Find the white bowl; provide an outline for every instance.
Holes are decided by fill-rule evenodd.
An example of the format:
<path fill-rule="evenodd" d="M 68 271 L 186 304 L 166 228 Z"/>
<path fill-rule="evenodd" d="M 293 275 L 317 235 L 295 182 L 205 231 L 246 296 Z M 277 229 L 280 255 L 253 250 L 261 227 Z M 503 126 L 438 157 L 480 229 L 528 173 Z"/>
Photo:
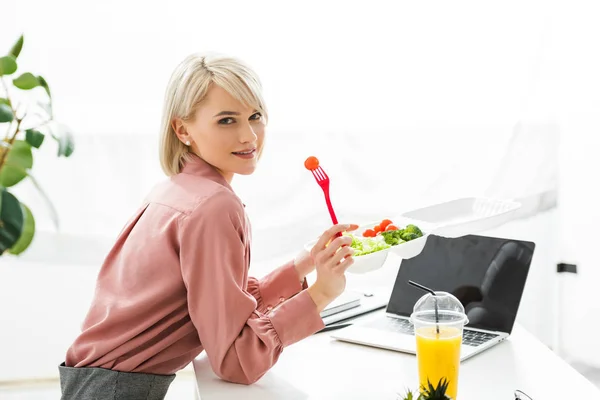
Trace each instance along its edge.
<path fill-rule="evenodd" d="M 384 264 L 389 253 L 393 253 L 404 259 L 408 259 L 420 254 L 427 240 L 428 233 L 423 232 L 423 236 L 407 242 L 393 246 L 389 248 L 372 253 L 353 257 L 354 262 L 347 270 L 347 272 L 360 274 L 369 272 L 380 269 Z M 381 222 L 374 222 L 369 224 L 360 226 L 357 230 L 351 232 L 357 236 L 362 234 L 366 229 L 370 229 Z M 319 239 L 317 238 L 305 244 L 305 250 L 309 252 Z M 399 228 L 404 228 L 404 226 L 398 225 Z"/>

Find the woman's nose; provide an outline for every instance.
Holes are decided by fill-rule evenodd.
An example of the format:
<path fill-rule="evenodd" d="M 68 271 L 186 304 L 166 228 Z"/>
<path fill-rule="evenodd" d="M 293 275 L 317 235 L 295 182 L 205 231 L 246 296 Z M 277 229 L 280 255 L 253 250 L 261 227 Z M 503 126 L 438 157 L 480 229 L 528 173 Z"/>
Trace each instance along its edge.
<path fill-rule="evenodd" d="M 256 141 L 257 137 L 257 136 L 252 126 L 248 124 L 244 128 L 241 133 L 240 142 L 245 143 L 251 143 Z"/>

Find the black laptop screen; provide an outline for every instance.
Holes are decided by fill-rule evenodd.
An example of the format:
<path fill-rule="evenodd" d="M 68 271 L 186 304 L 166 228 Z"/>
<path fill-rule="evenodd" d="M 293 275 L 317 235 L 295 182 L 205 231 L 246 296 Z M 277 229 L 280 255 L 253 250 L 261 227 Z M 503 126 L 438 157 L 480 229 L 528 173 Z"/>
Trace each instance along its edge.
<path fill-rule="evenodd" d="M 422 252 L 414 258 L 402 261 L 386 312 L 404 316 L 410 315 L 416 302 L 424 293 L 406 282 L 412 280 L 438 291 L 444 291 L 454 294 L 462 303 L 469 319 L 468 327 L 511 333 L 514 324 L 536 244 L 531 242 L 471 235 L 452 239 L 433 236 L 429 236 Z"/>

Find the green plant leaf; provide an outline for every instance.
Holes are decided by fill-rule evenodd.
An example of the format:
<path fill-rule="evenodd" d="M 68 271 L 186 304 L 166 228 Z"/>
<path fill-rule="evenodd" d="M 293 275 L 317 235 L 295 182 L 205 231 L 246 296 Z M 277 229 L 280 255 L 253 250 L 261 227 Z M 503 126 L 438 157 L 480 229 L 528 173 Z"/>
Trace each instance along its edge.
<path fill-rule="evenodd" d="M 0 103 L 0 123 L 4 123 L 13 121 L 14 117 L 12 110 L 10 106 L 6 104 Z"/>
<path fill-rule="evenodd" d="M 15 245 L 21 236 L 24 224 L 24 219 L 23 210 L 20 203 L 17 198 L 13 195 L 4 187 L 0 187 L 0 202 L 1 206 L 0 211 L 0 255 Z"/>
<path fill-rule="evenodd" d="M 8 151 L 8 154 L 6 158 L 5 164 L 0 171 L 0 185 L 7 187 L 13 186 L 18 183 L 28 175 L 26 170 L 32 168 L 33 164 L 33 157 L 30 144 L 25 141 L 20 140 L 16 140 Z"/>
<path fill-rule="evenodd" d="M 61 156 L 68 157 L 73 153 L 74 149 L 74 139 L 72 135 L 69 131 L 66 131 L 61 137 L 59 142 L 59 146 L 58 155 Z"/>
<path fill-rule="evenodd" d="M 23 45 L 24 38 L 23 35 L 21 35 L 15 44 L 14 44 L 9 53 L 11 55 L 16 59 L 19 55 L 22 49 Z"/>
<path fill-rule="evenodd" d="M 9 75 L 13 74 L 17 69 L 17 64 L 14 56 L 10 55 L 7 56 L 1 57 L 0 58 L 0 76 Z"/>
<path fill-rule="evenodd" d="M 29 129 L 27 130 L 26 131 L 26 142 L 28 142 L 32 147 L 39 148 L 43 142 L 45 137 L 45 135 L 37 130 L 33 129 Z"/>
<path fill-rule="evenodd" d="M 73 153 L 74 149 L 74 139 L 68 127 L 62 124 L 56 124 L 56 129 L 52 129 L 52 135 L 54 139 L 58 142 L 59 147 L 57 156 L 61 156 L 68 157 Z"/>
<path fill-rule="evenodd" d="M 34 237 L 35 231 L 35 220 L 29 208 L 24 204 L 20 203 L 22 209 L 23 215 L 23 226 L 21 234 L 17 241 L 8 251 L 11 254 L 17 255 L 21 253 L 27 249 L 31 243 Z"/>
<path fill-rule="evenodd" d="M 14 168 L 19 169 L 22 173 L 26 174 L 40 195 L 44 201 L 47 207 L 50 214 L 50 217 L 53 223 L 54 227 L 58 230 L 60 226 L 59 222 L 58 213 L 55 207 L 50 199 L 36 178 L 28 171 L 23 168 L 19 167 Z M 1 209 L 1 202 L 0 207 Z"/>
<path fill-rule="evenodd" d="M 21 74 L 18 78 L 13 79 L 14 86 L 20 89 L 25 90 L 29 90 L 34 88 L 40 85 L 39 79 L 32 74 L 28 72 Z"/>
<path fill-rule="evenodd" d="M 51 94 L 48 83 L 46 81 L 42 76 L 37 76 L 38 81 L 40 86 L 44 88 L 50 98 L 51 98 Z"/>

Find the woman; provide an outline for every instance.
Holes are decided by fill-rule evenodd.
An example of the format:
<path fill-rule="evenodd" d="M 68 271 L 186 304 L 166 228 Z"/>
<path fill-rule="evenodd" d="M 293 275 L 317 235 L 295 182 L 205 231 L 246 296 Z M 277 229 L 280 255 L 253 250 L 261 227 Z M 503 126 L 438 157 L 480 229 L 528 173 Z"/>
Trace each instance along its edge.
<path fill-rule="evenodd" d="M 253 174 L 263 149 L 267 113 L 258 79 L 250 69 L 238 60 L 225 57 L 193 55 L 185 59 L 175 70 L 168 85 L 163 116 L 160 152 L 162 169 L 170 177 L 151 192 L 146 201 L 125 226 L 107 257 L 98 276 L 95 294 L 81 332 L 67 352 L 65 362 L 59 366 L 63 399 L 163 399 L 177 371 L 185 367 L 204 350 L 215 373 L 225 380 L 245 384 L 252 384 L 274 365 L 284 348 L 322 329 L 324 325 L 319 313 L 345 289 L 345 271 L 353 262 L 349 237 L 334 237 L 340 232 L 356 229 L 356 225 L 335 225 L 324 233 L 309 255 L 297 257 L 260 280 L 248 276 L 251 234 L 243 203 L 230 187 L 234 174 Z M 304 277 L 316 269 L 316 282 L 308 288 Z"/>

